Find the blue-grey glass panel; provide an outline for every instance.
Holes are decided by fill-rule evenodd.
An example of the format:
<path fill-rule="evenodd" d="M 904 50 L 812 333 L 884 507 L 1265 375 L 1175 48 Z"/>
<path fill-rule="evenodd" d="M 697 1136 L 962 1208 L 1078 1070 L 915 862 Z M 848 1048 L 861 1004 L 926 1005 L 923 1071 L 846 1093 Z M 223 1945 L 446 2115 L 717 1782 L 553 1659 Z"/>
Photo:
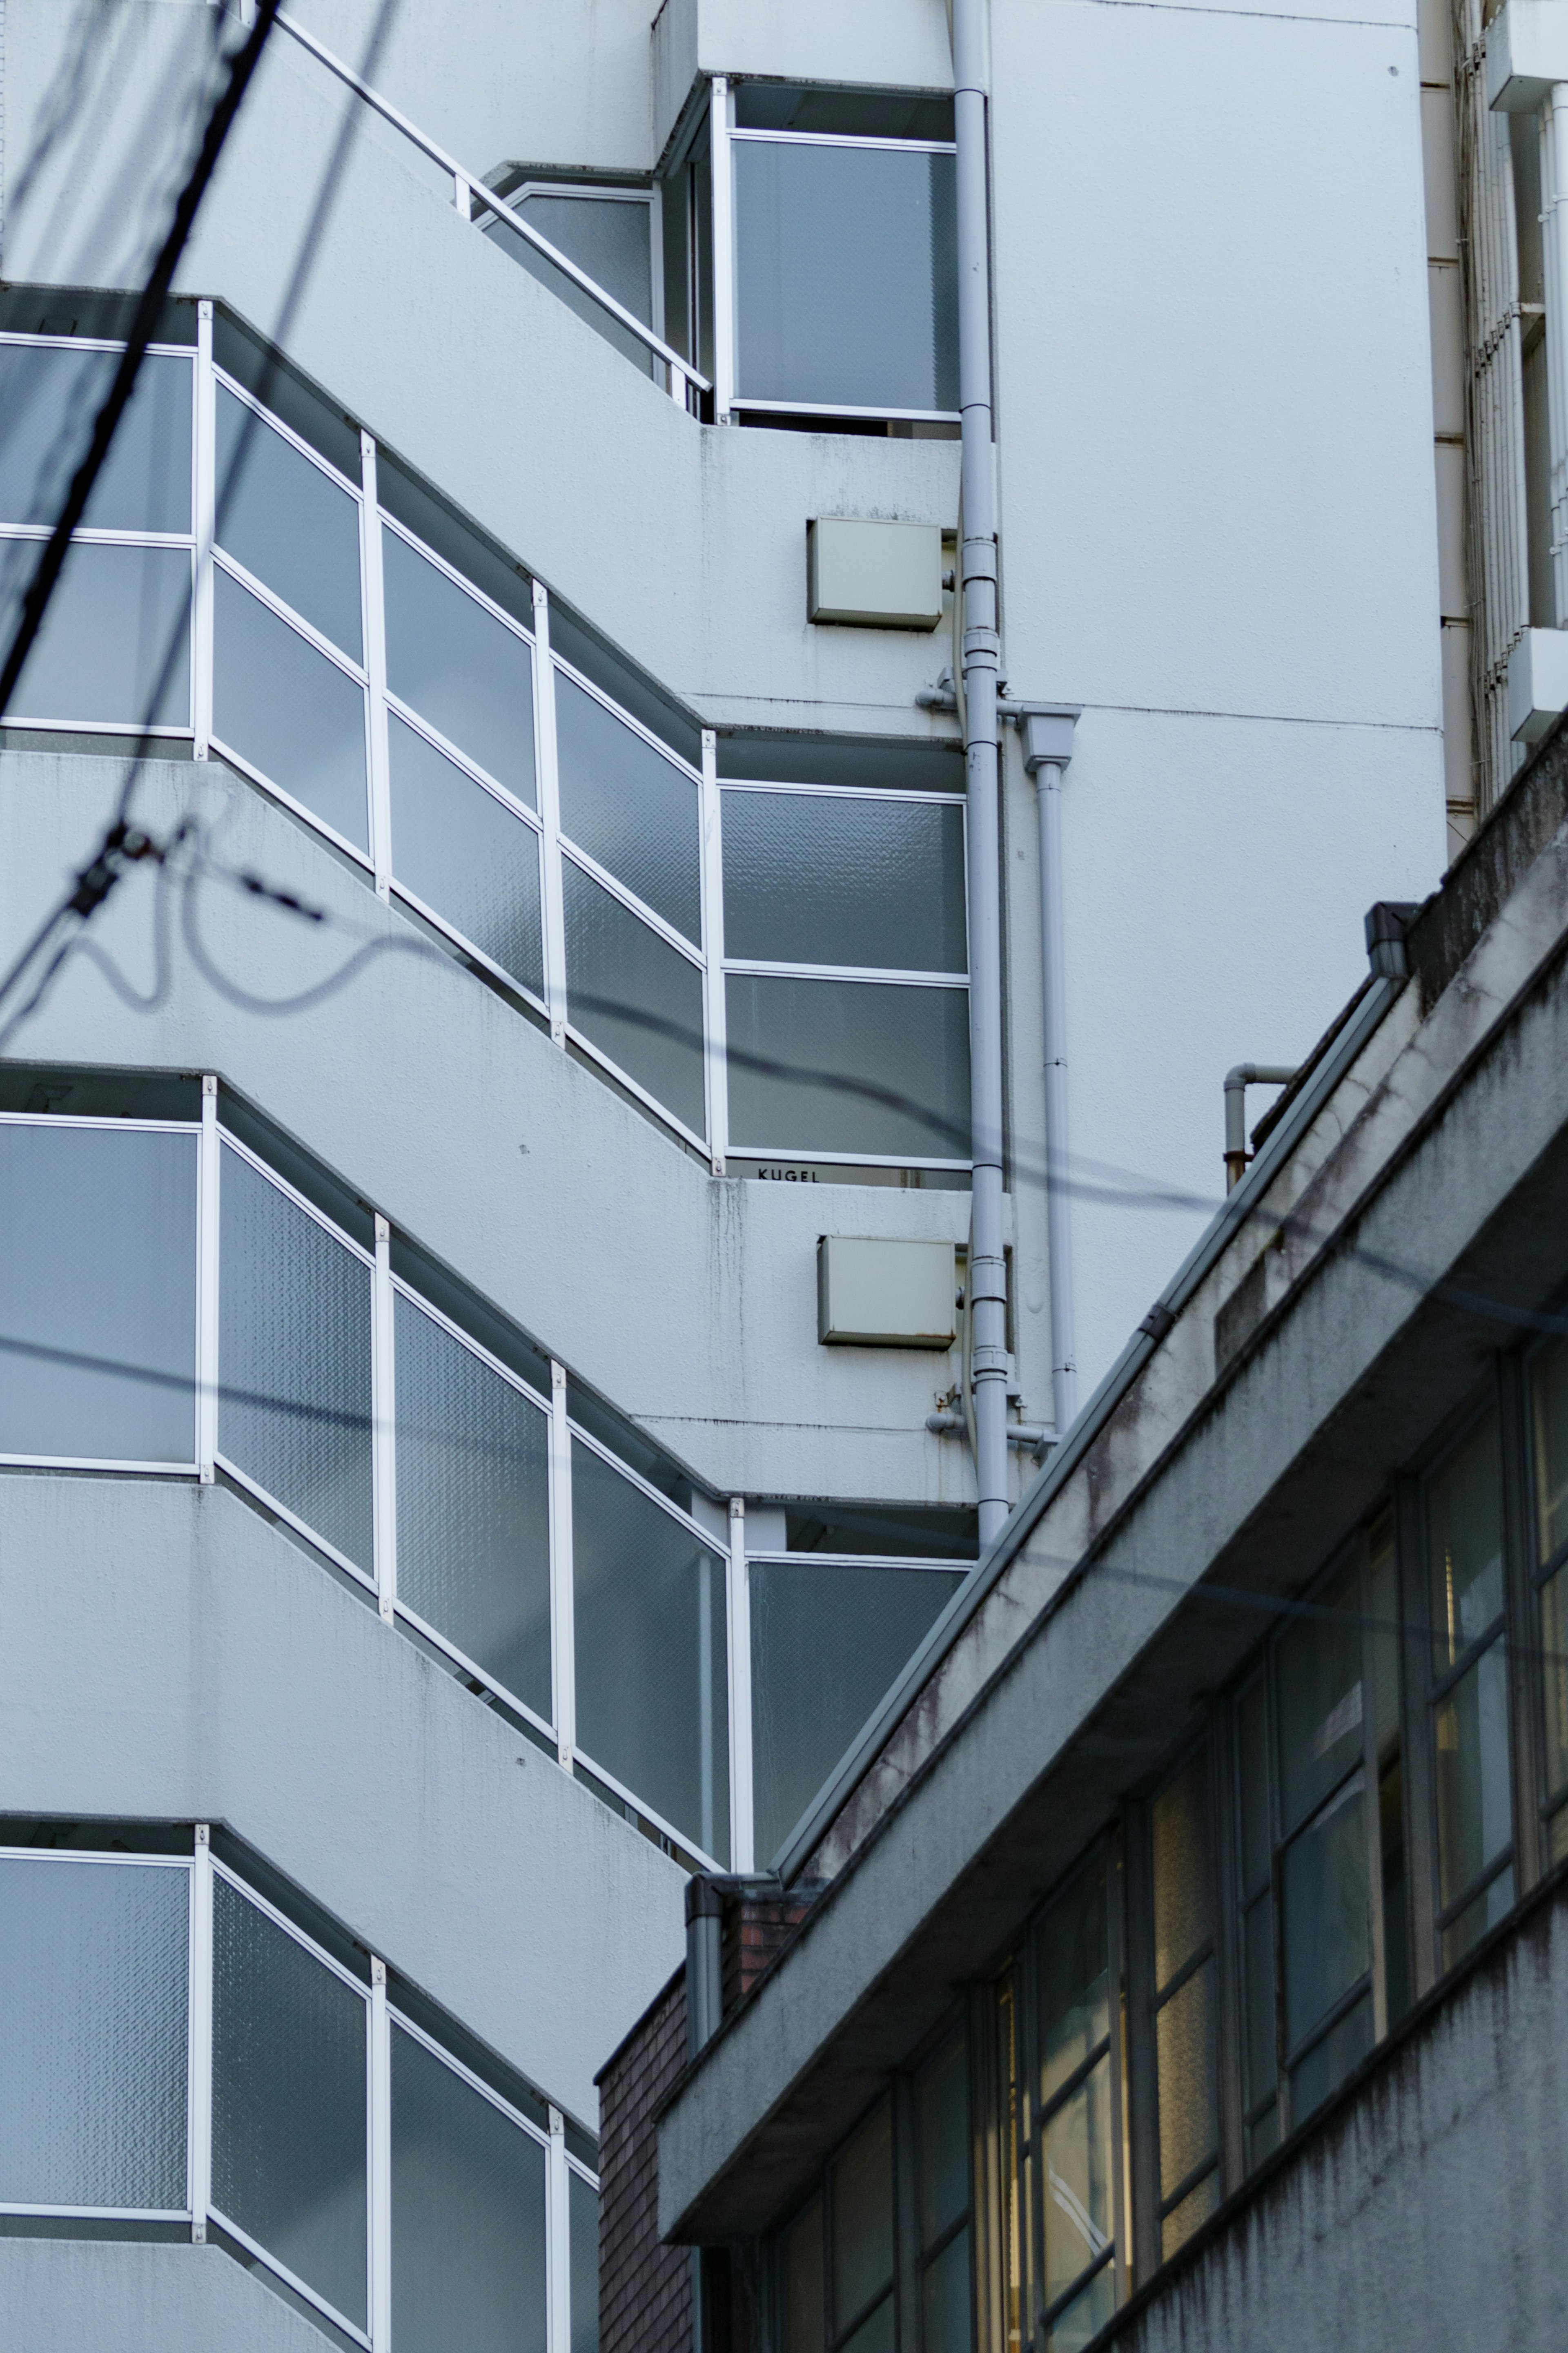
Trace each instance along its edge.
<path fill-rule="evenodd" d="M 544 2353 L 546 2336 L 545 2153 L 543 2147 L 395 2024 L 392 2035 L 392 2329 L 400 2353 Z"/>
<path fill-rule="evenodd" d="M 1548 1796 L 1555 1796 L 1568 1781 L 1568 1567 L 1560 1568 L 1542 1588 L 1541 1599 L 1544 1744 L 1543 1767 Z"/>
<path fill-rule="evenodd" d="M 1531 1385 L 1538 1557 L 1542 1564 L 1553 1556 L 1568 1537 L 1568 1339 L 1561 1339 L 1538 1354 L 1531 1366 Z"/>
<path fill-rule="evenodd" d="M 727 791 L 722 800 L 725 952 L 732 958 L 961 973 L 966 970 L 963 813 L 957 806 L 886 798 Z"/>
<path fill-rule="evenodd" d="M 535 994 L 543 994 L 539 839 L 528 825 L 396 716 L 388 713 L 393 868 L 396 881 Z"/>
<path fill-rule="evenodd" d="M 186 2206 L 186 2081 L 189 1879 L 184 1869 L 21 1859 L 0 1862 L 0 2201 L 178 2211 Z"/>
<path fill-rule="evenodd" d="M 569 2174 L 570 2281 L 571 2295 L 571 2353 L 599 2353 L 599 2198 L 591 2186 L 574 2171 Z"/>
<path fill-rule="evenodd" d="M 1113 2164 L 1110 2063 L 1108 2054 L 1047 2118 L 1042 2132 L 1045 2180 L 1045 2296 L 1049 2304 L 1109 2248 L 1113 2226 L 1112 2191 Z"/>
<path fill-rule="evenodd" d="M 826 2286 L 824 2210 L 819 2197 L 792 2226 L 785 2240 L 781 2264 L 784 2324 L 783 2353 L 823 2353 L 826 2322 Z"/>
<path fill-rule="evenodd" d="M 224 1148 L 221 1181 L 219 1447 L 225 1455 L 272 1496 L 367 1572 L 373 1564 L 372 1495 L 370 1270 L 240 1156 Z"/>
<path fill-rule="evenodd" d="M 1493 1641 L 1437 1706 L 1435 1715 L 1440 1900 L 1445 1906 L 1460 1894 L 1510 1843 L 1511 1830 L 1507 1651 L 1501 1639 Z"/>
<path fill-rule="evenodd" d="M 1291 2125 L 1300 2126 L 1329 2095 L 1371 2050 L 1373 2039 L 1373 2016 L 1370 1991 L 1349 2010 L 1291 2072 Z"/>
<path fill-rule="evenodd" d="M 964 2036 L 961 2030 L 927 2063 L 917 2080 L 915 2095 L 918 2156 L 917 2183 L 920 2242 L 922 2248 L 931 2246 L 968 2207 L 970 2200 L 970 2134 L 967 2058 Z"/>
<path fill-rule="evenodd" d="M 1267 1890 L 1256 1899 L 1245 1915 L 1243 1925 L 1243 1988 L 1246 2014 L 1244 2038 L 1247 2063 L 1247 2098 L 1255 2104 L 1274 2089 L 1277 2073 L 1276 1971 L 1272 1896 Z"/>
<path fill-rule="evenodd" d="M 972 2353 L 973 2327 L 969 2229 L 961 2230 L 926 2270 L 922 2283 L 923 2330 L 921 2353 Z"/>
<path fill-rule="evenodd" d="M 840 2331 L 891 2281 L 894 2261 L 892 2117 L 890 2105 L 885 2102 L 835 2159 L 831 2176 L 834 2317 Z"/>
<path fill-rule="evenodd" d="M 194 1135 L 0 1124 L 0 1452 L 186 1463 L 195 1461 L 195 1142 Z"/>
<path fill-rule="evenodd" d="M 1505 1918 L 1515 1904 L 1514 1874 L 1511 1864 L 1498 1873 L 1481 1893 L 1444 1931 L 1442 1939 L 1443 1967 L 1449 1969 L 1490 1929 Z M 1555 1862 L 1563 1859 L 1560 1843 L 1562 1816 L 1554 1826 L 1552 1860 Z"/>
<path fill-rule="evenodd" d="M 219 2211 L 348 2319 L 363 2328 L 367 2304 L 367 2030 L 365 2000 L 221 1877 L 214 1887 L 213 2200 Z"/>
<path fill-rule="evenodd" d="M 247 570 L 357 662 L 363 658 L 358 501 L 220 384 L 216 388 L 216 542 Z"/>
<path fill-rule="evenodd" d="M 937 1571 L 814 1567 L 805 1558 L 798 1564 L 753 1563 L 749 1571 L 752 1626 L 755 1835 L 756 1853 L 764 1862 L 776 1852 L 963 1579 Z"/>
<path fill-rule="evenodd" d="M 557 671 L 556 702 L 562 828 L 571 839 L 698 945 L 701 939 L 698 788 L 695 783 L 567 676 Z"/>
<path fill-rule="evenodd" d="M 953 411 L 957 406 L 956 261 L 953 158 L 948 154 L 746 141 L 735 142 L 738 390 L 753 398 L 849 407 Z"/>
<path fill-rule="evenodd" d="M 731 1141 L 733 1148 L 805 1154 L 817 1149 L 888 1157 L 966 1159 L 970 1134 L 969 1013 L 967 991 L 951 988 L 733 975 L 726 982 Z"/>
<path fill-rule="evenodd" d="M 552 1713 L 549 1566 L 548 1421 L 546 1416 L 401 1293 L 395 1302 L 398 1595 L 414 1612 L 505 1688 L 549 1720 Z"/>
<path fill-rule="evenodd" d="M 383 529 L 387 674 L 389 689 L 517 797 L 532 807 L 536 801 L 531 649 L 393 531 Z"/>
<path fill-rule="evenodd" d="M 1239 1799 L 1242 1894 L 1249 1893 L 1268 1878 L 1272 1848 L 1266 1689 L 1261 1676 L 1243 1694 L 1237 1705 L 1237 1774 Z"/>
<path fill-rule="evenodd" d="M 1358 1772 L 1286 1849 L 1283 1860 L 1283 1945 L 1287 2046 L 1293 2049 L 1371 1965 L 1363 1778 Z"/>
<path fill-rule="evenodd" d="M 191 554 L 184 549 L 73 543 L 6 715 L 45 721 L 187 727 L 190 723 L 190 647 Z M 0 642 L 8 643 L 39 554 L 39 543 L 10 542 L 0 550 Z"/>
<path fill-rule="evenodd" d="M 896 2353 L 895 2303 L 890 2292 L 869 2316 L 842 2343 L 839 2353 Z"/>
<path fill-rule="evenodd" d="M 573 1539 L 578 1741 L 584 1752 L 708 1854 L 723 1863 L 729 1852 L 725 1564 L 579 1440 L 573 1441 Z"/>
<path fill-rule="evenodd" d="M 1097 1858 L 1053 1904 L 1038 1932 L 1039 1977 L 1038 2005 L 1042 2102 L 1049 2100 L 1110 2032 L 1110 2008 L 1106 1877 L 1104 1858 Z"/>
<path fill-rule="evenodd" d="M 1108 2261 L 1085 2288 L 1058 2313 L 1047 2334 L 1047 2353 L 1081 2353 L 1106 2326 L 1116 2307 L 1114 2265 Z"/>
<path fill-rule="evenodd" d="M 1489 1411 L 1429 1483 L 1427 1504 L 1433 1630 L 1437 1669 L 1452 1664 L 1501 1615 L 1503 1585 L 1500 1448 L 1496 1413 Z"/>
<path fill-rule="evenodd" d="M 52 524 L 91 437 L 93 421 L 111 385 L 121 355 L 67 344 L 49 347 L 0 346 L 0 522 Z M 143 359 L 133 394 L 114 437 L 82 520 L 90 528 L 175 533 L 191 530 L 192 367 L 189 359 L 151 353 Z"/>
<path fill-rule="evenodd" d="M 1363 1750 L 1362 1617 L 1357 1570 L 1352 1567 L 1331 1585 L 1289 1628 L 1279 1643 L 1277 1665 L 1281 1827 L 1287 1833 L 1318 1805 L 1361 1757 Z"/>
<path fill-rule="evenodd" d="M 643 374 L 652 377 L 658 364 L 644 342 L 569 275 L 503 221 L 491 219 L 483 231 L 512 259 Z M 524 212 L 523 216 L 544 236 L 548 233 L 543 224 Z"/>
<path fill-rule="evenodd" d="M 689 961 L 567 859 L 563 865 L 569 1008 L 572 1023 L 615 1062 L 700 1136 L 706 1133 L 702 975 Z"/>
<path fill-rule="evenodd" d="M 645 325 L 652 322 L 649 205 L 645 198 L 576 195 L 564 191 L 528 194 L 520 191 L 507 200 L 513 210 Z"/>
<path fill-rule="evenodd" d="M 369 846 L 363 689 L 217 566 L 215 570 L 215 734 L 361 851 Z"/>

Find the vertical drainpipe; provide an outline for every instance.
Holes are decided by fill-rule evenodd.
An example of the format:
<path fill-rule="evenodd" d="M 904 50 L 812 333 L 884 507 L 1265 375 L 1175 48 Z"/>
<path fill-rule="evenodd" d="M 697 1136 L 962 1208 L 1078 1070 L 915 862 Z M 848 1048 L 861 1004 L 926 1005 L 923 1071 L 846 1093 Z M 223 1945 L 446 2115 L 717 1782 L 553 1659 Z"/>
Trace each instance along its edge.
<path fill-rule="evenodd" d="M 1019 713 L 1026 767 L 1035 779 L 1038 818 L 1041 910 L 1047 1205 L 1054 1424 L 1058 1443 L 1077 1416 L 1077 1378 L 1068 1130 L 1068 1076 L 1061 827 L 1061 786 L 1071 758 L 1079 706 L 1028 707 Z"/>
<path fill-rule="evenodd" d="M 970 1319 L 980 1541 L 984 1548 L 1007 1516 L 1005 1272 L 1004 1250 L 1002 997 L 1000 922 L 997 550 L 991 375 L 984 0 L 952 0 L 955 110 L 959 355 L 963 534 L 960 555 L 964 620 L 962 649 L 968 821 L 968 901 L 973 1155 L 972 1229 L 967 1283 Z"/>

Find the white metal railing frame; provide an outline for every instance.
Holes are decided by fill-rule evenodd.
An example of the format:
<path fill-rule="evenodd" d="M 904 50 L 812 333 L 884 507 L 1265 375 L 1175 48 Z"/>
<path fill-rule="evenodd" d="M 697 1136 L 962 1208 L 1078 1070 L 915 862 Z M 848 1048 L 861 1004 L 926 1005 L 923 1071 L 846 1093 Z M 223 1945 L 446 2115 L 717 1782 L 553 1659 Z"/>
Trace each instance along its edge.
<path fill-rule="evenodd" d="M 279 10 L 276 24 L 451 180 L 458 214 L 483 229 L 487 215 L 505 224 L 647 351 L 651 368 L 662 368 L 667 394 L 687 413 L 696 414 L 700 396 L 712 389 L 708 378 L 544 237 L 489 186 L 482 174 L 468 171 L 296 21 Z"/>
<path fill-rule="evenodd" d="M 547 2102 L 548 2131 L 455 2055 L 435 2033 L 399 2009 L 388 1990 L 386 1960 L 372 1953 L 365 1978 L 352 1971 L 236 1869 L 213 1854 L 208 1824 L 195 1825 L 191 1855 L 0 1846 L 0 1863 L 22 1862 L 65 1869 L 90 1865 L 183 1873 L 187 1879 L 185 2204 L 180 2208 L 120 2207 L 0 2200 L 0 2214 L 95 2222 L 109 2221 L 188 2226 L 194 2242 L 204 2243 L 214 2226 L 367 2353 L 381 2353 L 391 2346 L 391 2036 L 403 2032 L 499 2113 L 543 2154 L 546 2353 L 571 2353 L 569 2193 L 574 2176 L 598 2196 L 599 2178 L 566 2144 L 563 2112 Z M 215 1886 L 222 1882 L 365 2004 L 366 2031 L 366 2329 L 344 2315 L 218 2205 L 214 2195 Z"/>

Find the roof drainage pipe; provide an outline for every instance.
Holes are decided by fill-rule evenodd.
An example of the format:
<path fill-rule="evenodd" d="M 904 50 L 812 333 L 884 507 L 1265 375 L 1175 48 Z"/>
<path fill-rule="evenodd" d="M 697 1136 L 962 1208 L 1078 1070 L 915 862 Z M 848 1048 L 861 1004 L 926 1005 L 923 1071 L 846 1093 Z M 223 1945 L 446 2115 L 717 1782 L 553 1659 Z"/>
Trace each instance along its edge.
<path fill-rule="evenodd" d="M 984 0 L 952 0 L 963 533 L 959 562 L 964 620 L 961 660 L 966 767 L 973 1183 L 971 1242 L 967 1284 L 972 1340 L 975 1468 L 981 1546 L 989 1544 L 1008 1516 L 1007 1377 L 1004 1225 L 1002 1010 L 999 831 L 997 537 L 992 399 Z"/>

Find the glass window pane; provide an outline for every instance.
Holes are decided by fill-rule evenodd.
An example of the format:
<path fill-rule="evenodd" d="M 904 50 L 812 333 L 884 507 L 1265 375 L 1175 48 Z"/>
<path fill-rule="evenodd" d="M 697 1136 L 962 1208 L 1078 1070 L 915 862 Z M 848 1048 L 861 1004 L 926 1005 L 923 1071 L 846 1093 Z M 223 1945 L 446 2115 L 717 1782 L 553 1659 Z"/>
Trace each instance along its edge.
<path fill-rule="evenodd" d="M 1112 2224 L 1111 2069 L 1106 2057 L 1053 2113 L 1043 2128 L 1045 2231 L 1045 2296 L 1050 2303 L 1110 2247 Z"/>
<path fill-rule="evenodd" d="M 1547 1583 L 1542 1593 L 1542 1626 L 1545 1745 L 1544 1768 L 1548 1796 L 1555 1795 L 1568 1780 L 1568 1569 L 1565 1566 Z"/>
<path fill-rule="evenodd" d="M 216 388 L 216 541 L 227 553 L 353 660 L 363 659 L 359 510 L 356 499 L 219 384 Z"/>
<path fill-rule="evenodd" d="M 894 2262 L 892 2125 L 890 2105 L 884 2103 L 838 2156 L 832 2168 L 833 2229 L 833 2304 L 835 2329 L 841 2332 L 891 2280 Z"/>
<path fill-rule="evenodd" d="M 825 2326 L 825 2288 L 823 2206 L 816 2199 L 789 2231 L 784 2248 L 783 2276 L 785 2309 L 785 2353 L 822 2353 Z"/>
<path fill-rule="evenodd" d="M 0 415 L 6 420 L 0 452 L 0 522 L 52 524 L 89 441 L 94 419 L 110 386 L 121 355 L 67 344 L 51 346 L 0 345 Z M 174 533 L 191 530 L 192 363 L 179 356 L 150 353 L 143 360 L 130 404 L 121 420 L 82 520 L 90 528 Z"/>
<path fill-rule="evenodd" d="M 186 728 L 191 724 L 189 624 L 192 556 L 184 549 L 76 543 L 70 548 L 38 634 L 17 684 L 8 716 L 32 720 Z M 0 639 L 8 643 L 37 561 L 37 543 L 9 543 L 0 563 Z"/>
<path fill-rule="evenodd" d="M 1041 2046 L 1041 2096 L 1047 2100 L 1106 2037 L 1110 2029 L 1110 1992 L 1105 1862 L 1099 1857 L 1051 1908 L 1039 1931 L 1039 2029 Z"/>
<path fill-rule="evenodd" d="M 1108 2262 L 1084 2290 L 1057 2316 L 1047 2336 L 1047 2353 L 1081 2353 L 1110 2318 L 1115 2307 L 1114 2265 Z"/>
<path fill-rule="evenodd" d="M 220 1269 L 220 1449 L 236 1466 L 368 1573 L 373 1565 L 371 1402 L 370 1269 L 226 1145 L 223 1151 Z"/>
<path fill-rule="evenodd" d="M 1287 2044 L 1292 2050 L 1370 1966 L 1364 1782 L 1358 1773 L 1287 1848 L 1283 1858 L 1284 1953 Z"/>
<path fill-rule="evenodd" d="M 1261 1675 L 1240 1698 L 1237 1713 L 1237 1759 L 1240 1817 L 1243 1893 L 1249 1893 L 1269 1878 L 1271 1846 L 1266 1689 Z"/>
<path fill-rule="evenodd" d="M 215 735 L 362 852 L 369 849 L 363 689 L 222 570 L 215 566 Z"/>
<path fill-rule="evenodd" d="M 1168 2261 L 1215 2209 L 1219 2202 L 1219 2174 L 1217 2168 L 1200 2182 L 1164 2217 L 1162 2226 L 1162 2258 Z"/>
<path fill-rule="evenodd" d="M 213 2198 L 216 2209 L 345 2317 L 363 2328 L 366 2319 L 367 2138 L 367 2002 L 220 1876 L 214 1887 Z"/>
<path fill-rule="evenodd" d="M 1398 1758 L 1400 1732 L 1401 1630 L 1396 1565 L 1391 1520 L 1384 1518 L 1376 1525 L 1369 1537 L 1367 1582 L 1368 1608 L 1366 1655 L 1372 1687 L 1375 1741 L 1380 1769 Z"/>
<path fill-rule="evenodd" d="M 1243 1920 L 1243 1957 L 1247 2103 L 1251 2105 L 1274 2091 L 1277 2073 L 1277 2024 L 1272 1897 L 1266 1892 L 1254 1902 Z"/>
<path fill-rule="evenodd" d="M 189 1876 L 184 1869 L 15 1859 L 0 1865 L 0 2201 L 178 2211 L 186 2207 L 186 2083 Z"/>
<path fill-rule="evenodd" d="M 752 397 L 848 407 L 954 410 L 957 405 L 957 368 L 954 161 L 949 154 L 746 141 L 735 143 L 737 364 L 740 393 Z"/>
<path fill-rule="evenodd" d="M 890 2293 L 869 2316 L 855 2329 L 852 2335 L 842 2341 L 840 2353 L 895 2353 L 896 2342 L 894 2323 L 895 2312 L 894 2300 Z"/>
<path fill-rule="evenodd" d="M 706 1134 L 702 976 L 700 970 L 567 859 L 563 865 L 570 1018 L 576 1029 L 700 1137 Z"/>
<path fill-rule="evenodd" d="M 972 2299 L 970 2272 L 970 2233 L 967 2227 L 959 2232 L 925 2272 L 922 2284 L 922 2318 L 921 2353 L 971 2353 L 973 2340 Z"/>
<path fill-rule="evenodd" d="M 387 682 L 392 691 L 521 801 L 536 805 L 531 648 L 392 531 L 382 529 L 385 604 Z"/>
<path fill-rule="evenodd" d="M 1163 1988 L 1210 1934 L 1207 1856 L 1207 1786 L 1205 1758 L 1200 1752 L 1156 1798 L 1152 1810 L 1152 1830 L 1156 1991 Z"/>
<path fill-rule="evenodd" d="M 400 2353 L 445 2353 L 457 2345 L 466 2353 L 546 2353 L 545 2149 L 395 2023 L 392 2031 L 392 2328 Z"/>
<path fill-rule="evenodd" d="M 1408 1916 L 1405 1863 L 1402 1766 L 1397 1760 L 1379 1777 L 1379 1802 L 1385 1984 L 1387 2013 L 1391 2023 L 1402 2017 L 1410 2000 Z"/>
<path fill-rule="evenodd" d="M 0 1453 L 187 1463 L 195 1461 L 195 1139 L 193 1135 L 0 1124 Z"/>
<path fill-rule="evenodd" d="M 1489 1411 L 1429 1484 L 1427 1501 L 1433 1628 L 1438 1666 L 1450 1665 L 1500 1617 L 1502 1608 L 1502 1551 L 1500 1476 L 1496 1414 Z"/>
<path fill-rule="evenodd" d="M 578 1737 L 584 1752 L 710 1856 L 723 1862 L 729 1852 L 725 1564 L 580 1441 L 573 1441 L 573 1534 Z"/>
<path fill-rule="evenodd" d="M 816 1150 L 962 1161 L 969 1156 L 969 1017 L 967 990 L 732 975 L 726 983 L 731 1129 L 734 1148 L 805 1153 Z M 777 1067 L 747 1067 L 746 1055 Z"/>
<path fill-rule="evenodd" d="M 1165 2197 L 1217 2147 L 1216 2063 L 1215 1965 L 1212 1958 L 1202 1965 L 1156 2014 L 1161 2191 Z"/>
<path fill-rule="evenodd" d="M 1373 2016 L 1370 1992 L 1352 2007 L 1290 2073 L 1292 2125 L 1299 2126 L 1331 2094 L 1373 2047 Z"/>
<path fill-rule="evenodd" d="M 1249 2168 L 1257 2168 L 1279 2145 L 1279 2109 L 1277 2100 L 1249 2127 L 1247 2137 Z"/>
<path fill-rule="evenodd" d="M 695 944 L 701 943 L 698 785 L 558 669 L 556 676 L 556 707 L 562 828 L 573 840 Z"/>
<path fill-rule="evenodd" d="M 1358 1571 L 1352 1567 L 1306 1609 L 1283 1634 L 1276 1650 L 1282 1829 L 1287 1832 L 1310 1813 L 1360 1759 L 1363 1748 L 1362 1635 Z"/>
<path fill-rule="evenodd" d="M 539 840 L 531 828 L 397 717 L 388 713 L 393 866 L 395 881 L 427 908 L 536 995 L 543 995 Z"/>
<path fill-rule="evenodd" d="M 1440 1901 L 1445 1906 L 1461 1893 L 1509 1843 L 1511 1834 L 1506 1648 L 1500 1639 L 1487 1650 L 1435 1710 L 1439 1852 Z"/>
<path fill-rule="evenodd" d="M 858 1569 L 758 1562 L 750 1567 L 756 1852 L 764 1860 L 775 1854 L 963 1579 L 933 1570 Z"/>
<path fill-rule="evenodd" d="M 1511 1865 L 1499 1873 L 1475 1900 L 1452 1922 L 1443 1936 L 1443 1965 L 1446 1969 L 1453 1967 L 1489 1930 L 1507 1916 L 1514 1903 L 1514 1876 Z"/>
<path fill-rule="evenodd" d="M 729 791 L 721 798 L 726 955 L 736 958 L 851 966 L 956 972 L 966 971 L 963 813 L 959 807 L 889 798 Z"/>
<path fill-rule="evenodd" d="M 644 324 L 652 323 L 649 218 L 651 209 L 646 198 L 575 195 L 567 192 L 531 193 L 520 192 L 506 200 L 521 217 Z"/>
<path fill-rule="evenodd" d="M 1532 1360 L 1531 1383 L 1538 1557 L 1542 1563 L 1551 1558 L 1568 1538 L 1568 1341 L 1556 1341 Z"/>
<path fill-rule="evenodd" d="M 918 2141 L 918 2198 L 921 2247 L 929 2247 L 968 2207 L 970 2200 L 969 2123 L 967 2062 L 964 2036 L 961 2031 L 927 2063 L 917 2081 L 915 2095 Z"/>
<path fill-rule="evenodd" d="M 546 1416 L 401 1293 L 395 1306 L 398 1599 L 428 1625 L 548 1722 L 552 1715 L 549 1562 L 548 1421 Z"/>
<path fill-rule="evenodd" d="M 599 2197 L 591 2186 L 574 2171 L 569 2173 L 569 2198 L 571 2321 L 571 2353 L 599 2353 Z"/>

